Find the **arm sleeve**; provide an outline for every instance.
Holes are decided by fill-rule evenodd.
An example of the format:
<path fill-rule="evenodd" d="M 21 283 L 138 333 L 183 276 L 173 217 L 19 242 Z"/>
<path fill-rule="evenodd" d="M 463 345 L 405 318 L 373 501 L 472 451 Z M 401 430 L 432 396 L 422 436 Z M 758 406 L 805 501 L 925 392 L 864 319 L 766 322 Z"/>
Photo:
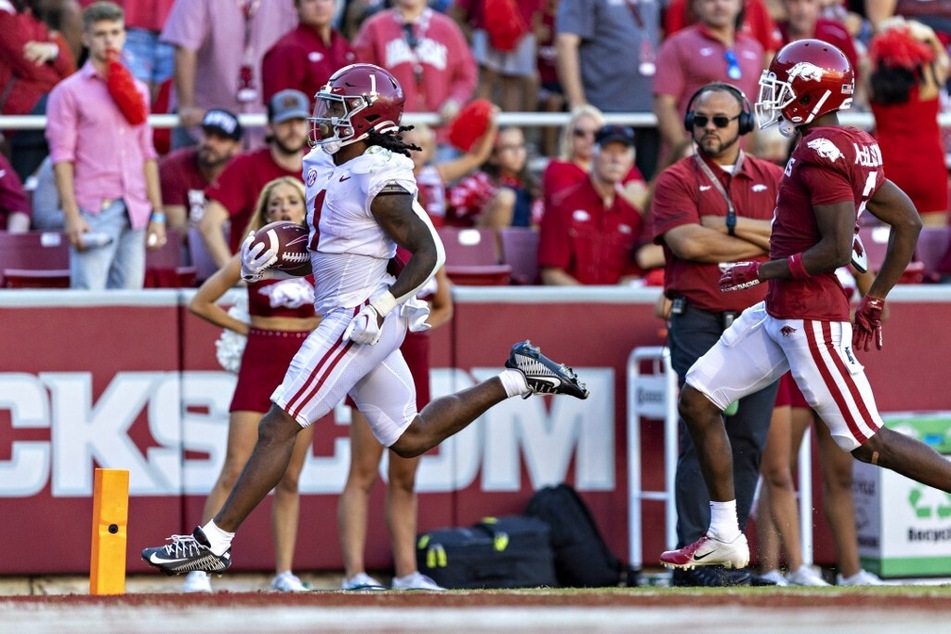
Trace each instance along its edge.
<path fill-rule="evenodd" d="M 355 37 L 352 43 L 352 48 L 357 60 L 363 63 L 370 63 L 379 64 L 375 49 L 376 30 L 375 25 L 376 21 L 371 18 L 364 22 L 358 33 Z"/>
<path fill-rule="evenodd" d="M 61 84 L 50 93 L 47 105 L 47 117 L 46 138 L 50 148 L 50 155 L 53 163 L 68 162 L 74 161 L 77 138 L 77 130 L 75 106 L 73 95 Z"/>
<path fill-rule="evenodd" d="M 818 165 L 807 163 L 799 166 L 799 177 L 808 188 L 810 192 L 810 201 L 812 205 L 825 205 L 848 201 L 854 201 L 854 193 L 847 177 L 842 172 Z"/>
<path fill-rule="evenodd" d="M 590 40 L 594 34 L 594 26 L 596 18 L 596 10 L 588 0 L 561 0 L 558 6 L 556 17 L 556 33 L 567 33 L 577 35 L 581 41 Z"/>
<path fill-rule="evenodd" d="M 650 220 L 652 227 L 653 241 L 657 244 L 664 245 L 663 235 L 672 229 L 687 224 L 699 224 L 699 210 L 689 187 L 682 174 L 665 171 L 660 176 L 657 181 L 652 202 Z"/>
<path fill-rule="evenodd" d="M 190 0 L 188 1 L 176 1 L 173 5 L 160 36 L 160 40 L 169 44 L 197 51 L 208 34 L 209 24 L 206 18 L 205 0 Z"/>
<path fill-rule="evenodd" d="M 657 72 L 654 78 L 653 95 L 667 95 L 675 97 L 679 100 L 685 92 L 686 81 L 683 70 L 685 66 L 681 61 L 675 39 L 667 39 L 661 45 L 658 51 L 656 60 Z"/>
<path fill-rule="evenodd" d="M 451 23 L 452 28 L 449 34 L 453 41 L 450 50 L 454 50 L 459 52 L 458 58 L 455 64 L 449 87 L 449 97 L 461 105 L 467 103 L 472 97 L 475 91 L 478 79 L 478 69 L 470 49 L 460 29 Z"/>
<path fill-rule="evenodd" d="M 32 81 L 40 80 L 45 74 L 43 67 L 27 61 L 24 55 L 23 47 L 30 38 L 24 33 L 18 16 L 9 10 L 0 9 L 0 63 L 9 66 L 12 71 L 12 76 L 21 80 Z"/>

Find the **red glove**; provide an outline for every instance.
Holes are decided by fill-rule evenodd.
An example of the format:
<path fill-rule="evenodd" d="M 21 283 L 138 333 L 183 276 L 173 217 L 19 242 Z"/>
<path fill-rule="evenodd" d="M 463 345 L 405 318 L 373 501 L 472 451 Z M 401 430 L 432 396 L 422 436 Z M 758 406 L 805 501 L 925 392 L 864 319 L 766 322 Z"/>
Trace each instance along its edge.
<path fill-rule="evenodd" d="M 738 262 L 729 267 L 722 275 L 719 281 L 720 292 L 742 290 L 757 285 L 761 282 L 759 275 L 760 262 Z"/>
<path fill-rule="evenodd" d="M 883 346 L 882 321 L 882 316 L 885 300 L 879 298 L 864 296 L 861 300 L 855 312 L 855 323 L 853 331 L 852 343 L 855 350 L 868 351 L 870 343 L 874 337 L 877 349 L 881 350 Z"/>

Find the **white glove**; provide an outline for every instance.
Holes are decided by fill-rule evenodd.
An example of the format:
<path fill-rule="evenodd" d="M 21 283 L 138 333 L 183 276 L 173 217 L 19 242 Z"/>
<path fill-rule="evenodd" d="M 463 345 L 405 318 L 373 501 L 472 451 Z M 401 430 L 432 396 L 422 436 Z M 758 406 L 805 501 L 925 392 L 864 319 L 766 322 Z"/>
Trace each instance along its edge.
<path fill-rule="evenodd" d="M 379 314 L 372 304 L 368 304 L 362 308 L 358 314 L 352 318 L 343 335 L 343 341 L 352 341 L 358 344 L 363 344 L 374 345 L 379 341 L 381 334 L 379 319 Z"/>
<path fill-rule="evenodd" d="M 426 321 L 431 312 L 427 303 L 416 298 L 412 298 L 401 306 L 401 316 L 407 321 L 408 327 L 411 332 L 421 332 L 431 329 L 430 324 Z"/>
<path fill-rule="evenodd" d="M 254 232 L 250 232 L 241 247 L 241 278 L 249 282 L 257 281 L 263 278 L 265 271 L 277 261 L 277 250 L 272 248 L 265 249 L 264 243 L 259 243 L 252 248 L 251 245 L 254 239 Z"/>

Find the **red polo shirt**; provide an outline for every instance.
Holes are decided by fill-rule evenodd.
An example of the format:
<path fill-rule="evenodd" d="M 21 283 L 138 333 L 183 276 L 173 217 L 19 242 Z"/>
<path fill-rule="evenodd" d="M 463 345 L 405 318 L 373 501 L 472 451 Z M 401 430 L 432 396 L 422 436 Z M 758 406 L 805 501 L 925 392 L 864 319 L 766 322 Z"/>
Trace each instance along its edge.
<path fill-rule="evenodd" d="M 724 56 L 728 48 L 702 25 L 695 24 L 667 37 L 659 49 L 656 62 L 657 72 L 654 78 L 653 95 L 669 95 L 678 99 L 678 109 L 681 116 L 685 114 L 689 98 L 701 87 L 712 82 L 726 82 L 738 87 L 752 102 L 758 94 L 759 80 L 763 69 L 764 55 L 763 48 L 757 40 L 743 33 L 737 33 L 733 47 L 742 75 L 740 79 L 734 80 L 728 76 L 729 65 Z"/>
<path fill-rule="evenodd" d="M 654 241 L 663 246 L 665 255 L 665 294 L 669 297 L 684 296 L 693 306 L 713 312 L 740 311 L 762 300 L 767 292 L 764 283 L 745 290 L 724 293 L 719 290 L 720 269 L 717 263 L 703 263 L 676 258 L 663 239 L 665 233 L 679 226 L 699 223 L 702 215 L 727 216 L 727 204 L 720 192 L 707 178 L 693 156 L 682 159 L 662 172 L 656 183 L 651 212 Z M 738 217 L 772 220 L 779 184 L 783 174 L 782 167 L 746 154 L 739 173 L 732 176 L 717 165 L 708 162 L 713 173 L 721 182 L 725 191 L 729 193 Z M 755 259 L 765 261 L 769 258 L 765 255 Z"/>
<path fill-rule="evenodd" d="M 639 272 L 634 260 L 634 248 L 637 244 L 643 222 L 638 212 L 619 195 L 615 195 L 612 206 L 607 207 L 589 178 L 563 193 L 545 213 L 540 224 L 540 238 L 538 258 L 540 267 L 561 268 L 584 285 L 616 285 L 622 276 Z"/>
<path fill-rule="evenodd" d="M 262 95 L 264 103 L 268 103 L 273 95 L 282 90 L 292 88 L 302 91 L 313 101 L 314 96 L 336 70 L 357 61 L 348 41 L 336 29 L 332 30 L 329 45 L 325 44 L 315 28 L 307 25 L 299 25 L 296 29 L 285 35 L 268 50 L 262 59 Z"/>
<path fill-rule="evenodd" d="M 205 189 L 206 199 L 217 201 L 227 209 L 231 219 L 230 248 L 232 253 L 236 253 L 245 237 L 245 231 L 252 215 L 259 196 L 265 185 L 273 179 L 288 176 L 301 180 L 303 170 L 288 171 L 276 164 L 271 157 L 269 147 L 240 154 L 231 161 L 216 181 Z"/>

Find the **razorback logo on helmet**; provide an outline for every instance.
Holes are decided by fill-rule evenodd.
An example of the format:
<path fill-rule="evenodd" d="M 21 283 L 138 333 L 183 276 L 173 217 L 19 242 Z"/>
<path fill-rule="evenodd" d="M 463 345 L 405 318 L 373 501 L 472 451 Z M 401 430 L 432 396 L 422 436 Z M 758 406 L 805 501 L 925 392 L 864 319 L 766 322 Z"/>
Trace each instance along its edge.
<path fill-rule="evenodd" d="M 791 80 L 795 78 L 800 78 L 805 80 L 818 82 L 822 80 L 823 76 L 823 69 L 809 62 L 798 62 L 788 70 L 788 78 Z"/>
<path fill-rule="evenodd" d="M 845 155 L 837 148 L 833 142 L 825 138 L 818 138 L 809 141 L 807 144 L 808 147 L 816 151 L 820 156 L 828 159 L 834 162 Z"/>

